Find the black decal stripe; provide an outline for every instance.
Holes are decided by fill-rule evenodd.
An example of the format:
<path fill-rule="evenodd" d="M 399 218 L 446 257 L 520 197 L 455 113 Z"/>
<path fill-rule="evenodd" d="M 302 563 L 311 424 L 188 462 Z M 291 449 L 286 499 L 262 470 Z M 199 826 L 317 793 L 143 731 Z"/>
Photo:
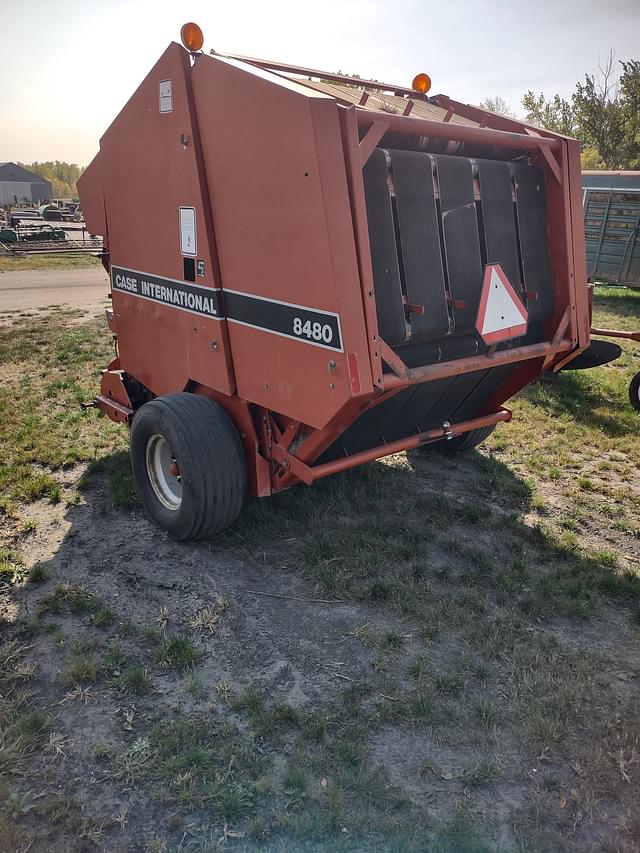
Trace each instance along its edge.
<path fill-rule="evenodd" d="M 113 266 L 111 270 L 112 291 L 127 294 L 163 305 L 214 319 L 223 319 L 220 290 L 154 275 L 144 272 Z"/>
<path fill-rule="evenodd" d="M 341 333 L 338 315 L 306 307 L 288 304 L 237 292 L 224 290 L 225 312 L 228 320 L 310 344 L 333 350 L 342 351 Z"/>
<path fill-rule="evenodd" d="M 277 301 L 262 297 L 227 290 L 223 292 L 218 289 L 167 278 L 140 271 L 113 266 L 111 270 L 112 291 L 126 294 L 198 315 L 221 320 L 225 319 L 305 343 L 336 351 L 343 351 L 339 318 L 337 314 L 316 309 Z"/>

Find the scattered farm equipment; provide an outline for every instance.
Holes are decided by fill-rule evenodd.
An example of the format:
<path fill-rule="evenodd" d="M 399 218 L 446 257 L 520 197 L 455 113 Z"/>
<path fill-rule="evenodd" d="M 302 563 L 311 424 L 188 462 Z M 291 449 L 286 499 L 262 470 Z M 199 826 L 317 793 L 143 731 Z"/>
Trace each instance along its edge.
<path fill-rule="evenodd" d="M 201 52 L 201 32 L 191 23 L 183 28 L 184 48 L 172 43 L 100 140 L 100 152 L 78 181 L 87 227 L 105 236 L 104 264 L 111 274 L 112 308 L 107 315 L 120 352 L 104 372 L 95 405 L 113 420 L 131 424 L 131 459 L 137 487 L 150 516 L 176 539 L 206 538 L 234 522 L 248 493 L 262 497 L 394 453 L 429 444 L 457 451 L 475 446 L 511 414 L 502 404 L 547 369 L 558 369 L 589 347 L 589 309 L 582 214 L 579 144 L 573 140 L 439 96 L 428 97 L 428 75 L 418 75 L 409 88 L 252 58 Z"/>
<path fill-rule="evenodd" d="M 0 227 L 0 253 L 19 255 L 26 254 L 53 254 L 102 253 L 102 240 L 94 236 L 85 236 L 83 230 L 83 239 L 71 239 L 63 227 L 58 228 L 45 224 L 25 224 L 20 222 L 12 227 Z"/>
<path fill-rule="evenodd" d="M 56 229 L 51 226 L 26 226 L 18 225 L 11 228 L 0 228 L 0 242 L 7 244 L 51 242 L 58 242 L 66 240 L 67 236 L 66 232 L 62 228 Z"/>

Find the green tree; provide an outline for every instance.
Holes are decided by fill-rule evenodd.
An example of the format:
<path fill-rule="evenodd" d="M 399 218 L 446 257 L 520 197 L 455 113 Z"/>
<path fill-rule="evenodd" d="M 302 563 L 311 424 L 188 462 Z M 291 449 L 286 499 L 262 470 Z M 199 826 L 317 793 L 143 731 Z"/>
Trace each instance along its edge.
<path fill-rule="evenodd" d="M 527 120 L 533 124 L 579 139 L 583 145 L 583 168 L 634 169 L 640 168 L 640 60 L 631 60 L 617 63 L 612 52 L 604 65 L 600 66 L 597 74 L 586 74 L 583 82 L 577 83 L 570 102 L 556 94 L 548 100 L 543 94 L 537 96 L 531 91 L 527 92 L 523 99 Z M 617 76 L 618 64 L 621 70 Z"/>
<path fill-rule="evenodd" d="M 522 103 L 526 112 L 526 122 L 568 136 L 576 136 L 576 131 L 575 119 L 572 104 L 556 94 L 548 101 L 542 92 L 537 96 L 530 90 L 523 96 Z"/>
<path fill-rule="evenodd" d="M 494 96 L 496 97 L 489 97 L 480 102 L 480 107 L 491 112 L 496 113 L 509 118 L 516 118 L 516 115 L 506 100 L 499 95 Z"/>
<path fill-rule="evenodd" d="M 77 188 L 76 183 L 85 168 L 62 161 L 37 162 L 29 164 L 20 163 L 21 166 L 51 182 L 54 198 L 68 198 L 77 197 Z"/>

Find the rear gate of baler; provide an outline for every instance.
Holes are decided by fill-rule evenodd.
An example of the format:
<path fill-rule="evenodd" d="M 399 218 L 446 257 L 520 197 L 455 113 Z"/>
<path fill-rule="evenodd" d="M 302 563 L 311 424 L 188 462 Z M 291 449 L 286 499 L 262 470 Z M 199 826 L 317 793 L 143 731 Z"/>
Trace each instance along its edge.
<path fill-rule="evenodd" d="M 489 352 L 476 329 L 485 264 L 499 262 L 528 311 L 528 332 L 520 338 L 510 340 L 510 345 L 538 343 L 543 339 L 542 323 L 553 314 L 554 298 L 549 265 L 545 184 L 541 169 L 523 164 L 377 148 L 363 169 L 379 335 L 410 366 L 448 361 Z M 408 387 L 362 415 L 323 456 L 323 461 L 432 429 L 445 421 L 464 421 L 474 416 L 516 368 L 517 364 L 472 371 Z"/>

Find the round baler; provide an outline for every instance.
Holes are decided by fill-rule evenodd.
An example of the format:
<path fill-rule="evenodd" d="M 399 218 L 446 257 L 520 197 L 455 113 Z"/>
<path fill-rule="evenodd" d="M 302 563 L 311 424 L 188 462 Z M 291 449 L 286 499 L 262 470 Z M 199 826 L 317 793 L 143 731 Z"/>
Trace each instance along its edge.
<path fill-rule="evenodd" d="M 460 451 L 474 446 L 511 415 L 503 403 L 544 371 L 561 369 L 589 346 L 589 314 L 578 142 L 426 91 L 429 79 L 420 74 L 409 88 L 251 58 L 202 52 L 189 41 L 189 49 L 172 42 L 103 136 L 99 153 L 77 183 L 89 231 L 104 235 L 104 263 L 111 276 L 110 328 L 117 337 L 118 355 L 105 369 L 95 403 L 110 419 L 130 424 L 132 465 L 138 490 L 151 517 L 176 540 L 210 537 L 234 521 L 248 495 L 263 497 L 390 454 L 430 444 Z"/>

